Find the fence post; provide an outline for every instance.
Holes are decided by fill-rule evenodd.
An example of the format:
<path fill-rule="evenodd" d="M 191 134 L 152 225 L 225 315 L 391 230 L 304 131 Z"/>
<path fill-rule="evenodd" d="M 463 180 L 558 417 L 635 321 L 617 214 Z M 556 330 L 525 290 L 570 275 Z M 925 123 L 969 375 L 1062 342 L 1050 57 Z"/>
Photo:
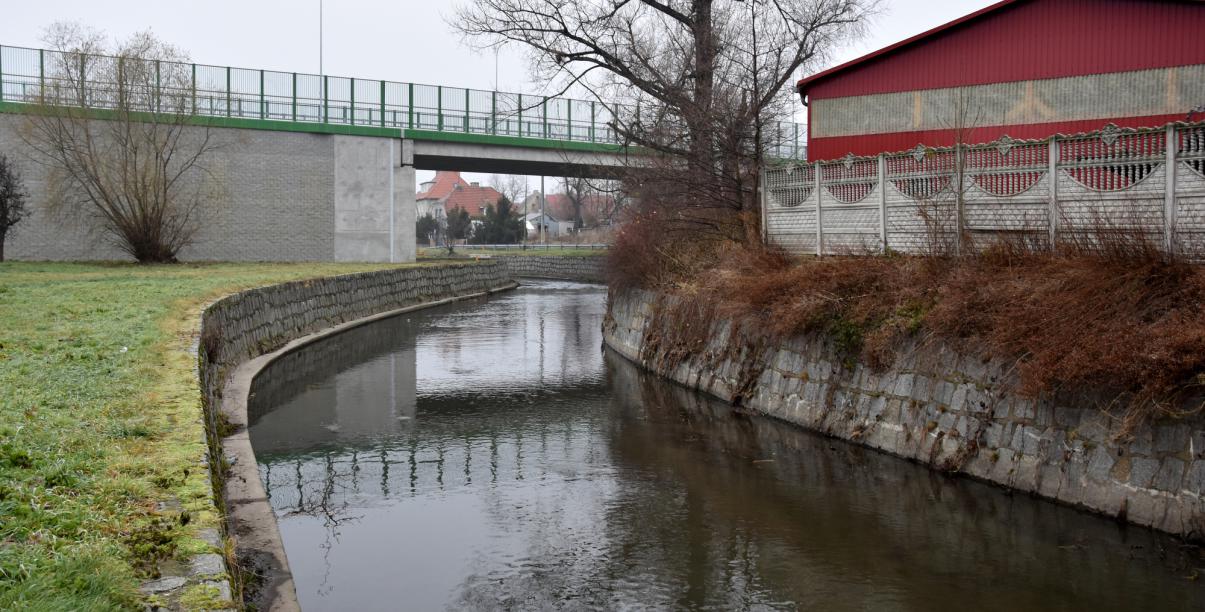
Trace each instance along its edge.
<path fill-rule="evenodd" d="M 260 68 L 259 75 L 259 87 L 260 109 L 260 119 L 263 120 L 267 118 L 267 112 L 265 92 L 265 77 L 264 70 Z"/>
<path fill-rule="evenodd" d="M 437 131 L 443 131 L 442 95 L 442 84 L 437 87 Z"/>
<path fill-rule="evenodd" d="M 408 129 L 414 129 L 414 83 L 408 83 L 408 102 L 407 106 L 408 110 Z"/>
<path fill-rule="evenodd" d="M 767 171 L 765 165 L 759 168 L 758 181 L 758 190 L 761 224 L 761 238 L 764 245 L 768 244 L 768 216 L 767 207 L 769 194 L 766 186 L 767 178 Z"/>
<path fill-rule="evenodd" d="M 231 117 L 231 69 L 228 65 L 226 68 L 226 113 L 227 117 Z"/>
<path fill-rule="evenodd" d="M 291 108 L 292 118 L 293 122 L 297 122 L 297 72 L 292 72 L 292 85 Z"/>
<path fill-rule="evenodd" d="M 3 67 L 3 50 L 4 46 L 0 45 L 0 102 L 3 102 L 4 98 L 4 90 Z"/>
<path fill-rule="evenodd" d="M 155 93 L 154 97 L 155 111 L 158 114 L 161 110 L 161 62 L 157 58 L 155 61 Z"/>
<path fill-rule="evenodd" d="M 497 91 L 491 91 L 491 126 L 490 133 L 497 136 Z"/>
<path fill-rule="evenodd" d="M 1048 156 L 1048 170 L 1049 189 L 1048 218 L 1050 247 L 1053 252 L 1056 248 L 1059 209 L 1058 200 L 1058 166 L 1059 146 L 1057 137 L 1052 137 L 1049 143 Z"/>
<path fill-rule="evenodd" d="M 323 74 L 321 83 L 323 100 L 323 123 L 329 123 L 329 77 Z"/>
<path fill-rule="evenodd" d="M 380 102 L 379 106 L 380 118 L 380 126 L 385 128 L 386 122 L 385 118 L 386 112 L 386 82 L 382 79 L 380 82 Z"/>
<path fill-rule="evenodd" d="M 819 257 L 823 255 L 823 229 L 821 200 L 822 182 L 821 171 L 822 169 L 821 164 L 818 160 L 814 166 L 814 193 L 816 212 L 816 231 L 817 233 L 816 254 Z"/>
<path fill-rule="evenodd" d="M 956 190 L 954 203 L 955 207 L 955 254 L 959 256 L 963 255 L 965 192 L 965 164 L 963 143 L 956 141 L 954 150 L 955 156 L 954 165 L 954 181 Z"/>
<path fill-rule="evenodd" d="M 45 49 L 39 49 L 39 95 L 42 101 L 45 102 L 45 61 L 44 59 Z"/>
<path fill-rule="evenodd" d="M 196 65 L 194 62 L 191 66 L 191 86 L 192 108 L 192 115 L 197 115 L 197 97 L 198 93 L 197 88 L 196 69 Z"/>
<path fill-rule="evenodd" d="M 546 141 L 549 136 L 548 123 L 547 110 L 547 106 L 548 98 L 544 97 L 542 104 L 543 137 Z"/>
<path fill-rule="evenodd" d="M 880 238 L 883 254 L 887 253 L 888 247 L 887 222 L 887 175 L 886 156 L 883 152 L 878 155 L 878 173 L 879 195 Z M 796 123 L 796 134 L 798 127 Z"/>
<path fill-rule="evenodd" d="M 351 76 L 350 85 L 350 97 L 349 95 L 350 105 L 349 120 L 351 125 L 355 126 L 355 78 Z"/>
<path fill-rule="evenodd" d="M 465 88 L 464 120 L 464 131 L 467 135 L 470 131 L 470 89 Z"/>
<path fill-rule="evenodd" d="M 1174 124 L 1169 124 L 1166 128 L 1166 135 L 1165 172 L 1166 176 L 1165 193 L 1164 228 L 1165 239 L 1163 244 L 1168 255 L 1174 255 L 1175 249 L 1176 210 L 1177 206 L 1176 193 L 1177 186 L 1176 182 L 1178 167 L 1179 132 Z"/>
<path fill-rule="evenodd" d="M 518 95 L 518 120 L 519 136 L 522 137 L 526 135 L 523 124 L 523 97 L 520 92 Z"/>
<path fill-rule="evenodd" d="M 595 142 L 595 134 L 596 112 L 595 101 L 590 101 L 591 107 L 591 115 L 589 131 L 589 137 L 591 142 Z"/>

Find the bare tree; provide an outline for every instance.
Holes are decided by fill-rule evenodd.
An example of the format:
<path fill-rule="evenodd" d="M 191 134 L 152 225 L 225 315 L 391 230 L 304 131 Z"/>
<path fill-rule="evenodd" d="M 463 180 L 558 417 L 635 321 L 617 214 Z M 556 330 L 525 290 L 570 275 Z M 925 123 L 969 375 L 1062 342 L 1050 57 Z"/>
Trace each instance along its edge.
<path fill-rule="evenodd" d="M 491 177 L 490 186 L 499 192 L 504 198 L 517 205 L 522 205 L 522 215 L 531 212 L 526 210 L 526 197 L 528 193 L 528 189 L 526 176 L 509 174 L 511 175 L 496 174 Z"/>
<path fill-rule="evenodd" d="M 589 201 L 593 200 L 596 196 L 588 180 L 580 177 L 565 177 L 564 182 L 564 193 L 571 210 L 574 230 L 579 230 L 583 228 L 583 210 Z"/>
<path fill-rule="evenodd" d="M 855 34 L 878 0 L 471 0 L 459 9 L 450 25 L 486 44 L 519 43 L 532 52 L 534 74 L 545 81 L 584 88 L 612 110 L 614 130 L 629 144 L 663 155 L 664 162 L 640 161 L 625 181 L 641 183 L 639 199 L 652 204 L 658 192 L 672 193 L 677 203 L 672 215 L 686 228 L 728 238 L 756 240 L 759 235 L 755 184 L 763 142 L 760 127 L 784 109 L 786 86 L 801 67 L 814 66 L 836 42 Z"/>
<path fill-rule="evenodd" d="M 92 212 L 115 240 L 116 245 L 139 262 L 171 262 L 191 242 L 200 225 L 203 206 L 216 200 L 215 185 L 206 163 L 215 146 L 203 121 L 197 121 L 193 78 L 184 53 L 145 31 L 110 48 L 103 34 L 71 23 L 57 23 L 46 29 L 43 41 L 57 51 L 47 54 L 46 83 L 38 107 L 29 116 L 21 134 L 50 177 L 51 206 Z"/>
<path fill-rule="evenodd" d="M 26 206 L 27 195 L 21 176 L 7 156 L 0 154 L 0 262 L 4 261 L 4 247 L 7 236 L 16 224 L 20 222 L 28 213 Z"/>

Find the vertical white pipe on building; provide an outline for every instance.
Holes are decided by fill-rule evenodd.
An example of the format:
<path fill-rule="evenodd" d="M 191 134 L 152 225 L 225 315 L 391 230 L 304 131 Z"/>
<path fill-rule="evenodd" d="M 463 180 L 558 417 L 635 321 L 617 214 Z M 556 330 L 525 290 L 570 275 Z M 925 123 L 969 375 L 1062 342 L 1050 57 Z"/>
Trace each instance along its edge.
<path fill-rule="evenodd" d="M 387 170 L 388 174 L 389 219 L 389 259 L 390 263 L 397 263 L 396 251 L 395 194 L 394 159 L 393 140 L 387 140 L 389 153 Z M 401 140 L 397 142 L 401 147 Z"/>

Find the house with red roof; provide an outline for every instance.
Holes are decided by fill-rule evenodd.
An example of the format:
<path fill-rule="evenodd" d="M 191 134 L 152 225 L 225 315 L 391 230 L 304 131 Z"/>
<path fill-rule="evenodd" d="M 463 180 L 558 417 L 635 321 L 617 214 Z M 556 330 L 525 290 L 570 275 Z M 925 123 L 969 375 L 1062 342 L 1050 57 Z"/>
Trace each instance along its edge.
<path fill-rule="evenodd" d="M 1159 127 L 1173 121 L 1199 121 L 1205 117 L 1205 0 L 1005 0 L 881 50 L 798 81 L 797 90 L 808 110 L 808 160 L 819 161 L 908 150 L 920 144 L 933 147 L 992 142 L 1005 136 L 1015 139 L 1044 139 L 1052 135 L 1091 132 L 1110 124 L 1122 127 Z"/>
<path fill-rule="evenodd" d="M 487 208 L 494 205 L 502 198 L 502 194 L 492 187 L 482 186 L 478 183 L 465 181 L 459 171 L 438 171 L 432 180 L 422 183 L 416 198 L 417 216 L 420 218 L 428 214 L 436 218 L 444 217 L 458 209 L 466 210 L 470 217 L 478 218 L 484 215 Z"/>

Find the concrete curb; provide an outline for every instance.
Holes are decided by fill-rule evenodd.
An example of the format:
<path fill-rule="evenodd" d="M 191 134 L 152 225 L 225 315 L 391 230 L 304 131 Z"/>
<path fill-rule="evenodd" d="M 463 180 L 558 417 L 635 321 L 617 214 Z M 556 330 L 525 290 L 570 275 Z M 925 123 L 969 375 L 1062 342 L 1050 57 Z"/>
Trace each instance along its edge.
<path fill-rule="evenodd" d="M 488 290 L 390 310 L 351 321 L 292 340 L 280 348 L 238 364 L 224 382 L 222 390 L 221 413 L 234 433 L 221 438 L 222 452 L 230 465 L 224 489 L 227 511 L 226 518 L 240 558 L 254 560 L 254 571 L 262 575 L 261 597 L 264 611 L 291 612 L 301 610 L 277 522 L 259 475 L 258 468 L 247 430 L 248 423 L 247 406 L 251 386 L 260 372 L 281 357 L 315 342 L 367 324 L 415 311 L 481 297 L 517 288 L 519 284 L 513 282 Z"/>

